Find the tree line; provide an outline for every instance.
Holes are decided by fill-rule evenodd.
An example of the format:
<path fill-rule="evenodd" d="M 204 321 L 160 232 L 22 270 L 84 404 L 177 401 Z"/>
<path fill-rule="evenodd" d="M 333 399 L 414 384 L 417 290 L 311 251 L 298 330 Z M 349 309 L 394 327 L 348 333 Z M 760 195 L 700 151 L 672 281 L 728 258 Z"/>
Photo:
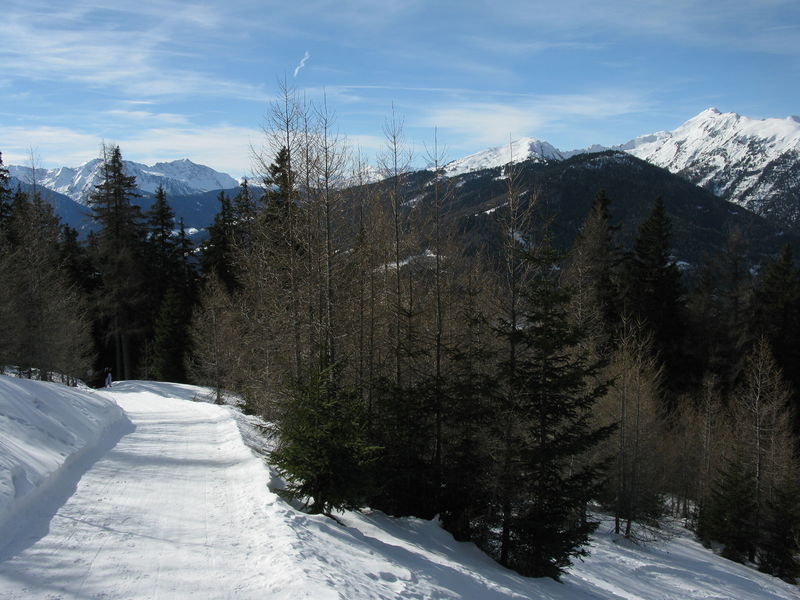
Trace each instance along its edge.
<path fill-rule="evenodd" d="M 73 230 L 59 226 L 45 202 L 2 184 L 2 277 L 15 287 L 2 286 L 3 362 L 81 378 L 83 370 L 113 365 L 115 376 L 196 382 L 244 396 L 249 409 L 270 421 L 276 445 L 271 458 L 287 482 L 286 495 L 304 500 L 314 513 L 369 506 L 394 515 L 436 516 L 458 540 L 471 540 L 503 564 L 528 575 L 558 578 L 583 553 L 600 511 L 613 515 L 616 533 L 640 541 L 663 535 L 665 518 L 683 518 L 706 544 L 721 544 L 723 554 L 791 581 L 797 577 L 800 512 L 797 507 L 798 359 L 795 343 L 800 325 L 800 276 L 789 248 L 757 272 L 744 259 L 745 234 L 731 230 L 727 247 L 686 279 L 671 256 L 670 222 L 663 202 L 656 200 L 631 249 L 617 245 L 612 200 L 600 192 L 570 252 L 555 250 L 533 193 L 518 188 L 518 168 L 510 164 L 502 174 L 508 190 L 495 212 L 498 242 L 477 252 L 446 213 L 456 190 L 444 175 L 437 143 L 429 154 L 431 202 L 416 202 L 403 191 L 410 165 L 400 118 L 387 119 L 379 183 L 335 131 L 334 116 L 325 103 L 314 107 L 284 87 L 267 120 L 264 150 L 257 156 L 259 187 L 243 183 L 234 198 L 220 192 L 220 209 L 201 247 L 193 248 L 160 189 L 145 215 L 134 205 L 135 181 L 123 173 L 119 147 L 106 149 L 102 181 L 92 196 L 92 215 L 100 228 L 82 244 Z"/>

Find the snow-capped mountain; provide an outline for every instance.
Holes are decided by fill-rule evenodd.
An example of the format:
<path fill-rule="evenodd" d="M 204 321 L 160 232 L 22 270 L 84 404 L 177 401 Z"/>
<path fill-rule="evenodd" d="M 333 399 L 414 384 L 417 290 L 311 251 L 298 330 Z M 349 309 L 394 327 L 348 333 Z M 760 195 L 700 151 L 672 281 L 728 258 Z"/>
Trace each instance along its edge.
<path fill-rule="evenodd" d="M 784 119 L 773 118 L 757 120 L 731 113 L 722 113 L 714 108 L 709 108 L 672 131 L 664 131 L 642 136 L 614 148 L 628 152 L 642 159 L 675 173 L 723 198 L 745 207 L 761 215 L 794 222 L 800 221 L 800 118 L 794 116 Z"/>
<path fill-rule="evenodd" d="M 127 175 L 135 176 L 138 189 L 144 192 L 152 193 L 162 184 L 168 196 L 186 195 L 218 189 L 228 189 L 237 187 L 238 182 L 227 174 L 218 172 L 209 167 L 197 164 L 187 159 L 168 162 L 161 162 L 151 166 L 130 161 L 123 161 L 124 169 Z M 65 167 L 54 169 L 38 169 L 34 172 L 30 167 L 16 166 L 9 166 L 9 173 L 21 181 L 28 183 L 34 182 L 38 185 L 65 195 L 84 205 L 101 180 L 100 168 L 103 162 L 98 158 L 75 168 Z"/>
<path fill-rule="evenodd" d="M 547 160 L 563 160 L 567 156 L 547 142 L 534 138 L 526 137 L 514 141 L 507 145 L 491 148 L 447 163 L 443 168 L 446 175 L 451 177 L 471 172 L 502 166 L 511 162 L 518 162 L 530 159 Z"/>
<path fill-rule="evenodd" d="M 507 145 L 488 149 L 448 163 L 444 168 L 446 175 L 452 176 L 506 165 L 511 158 L 514 162 L 531 159 L 536 161 L 563 160 L 582 153 L 593 153 L 611 149 L 624 151 L 670 171 L 710 191 L 716 195 L 779 222 L 800 224 L 800 118 L 794 116 L 786 118 L 753 119 L 733 113 L 723 113 L 710 107 L 672 131 L 662 131 L 638 137 L 628 142 L 610 148 L 596 145 L 583 149 L 564 151 L 536 138 L 522 138 Z"/>

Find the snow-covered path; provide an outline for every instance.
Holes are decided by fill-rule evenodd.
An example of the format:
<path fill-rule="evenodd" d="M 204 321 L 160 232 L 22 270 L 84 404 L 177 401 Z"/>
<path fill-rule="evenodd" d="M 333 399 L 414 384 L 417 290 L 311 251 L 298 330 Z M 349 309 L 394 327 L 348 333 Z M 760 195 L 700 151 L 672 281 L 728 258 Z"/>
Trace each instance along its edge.
<path fill-rule="evenodd" d="M 377 512 L 348 512 L 341 516 L 344 527 L 325 517 L 304 514 L 270 492 L 271 474 L 266 464 L 245 445 L 237 423 L 243 417 L 232 408 L 190 401 L 209 390 L 175 384 L 123 381 L 109 391 L 87 392 L 114 399 L 130 418 L 110 427 L 96 445 L 51 474 L 10 524 L 0 522 L 0 599 L 117 599 L 214 600 L 223 598 L 293 600 L 502 600 L 797 600 L 798 588 L 713 555 L 683 532 L 676 539 L 651 548 L 626 545 L 602 528 L 594 537 L 591 557 L 575 565 L 562 584 L 549 580 L 523 578 L 497 564 L 471 544 L 457 542 L 434 521 L 391 518 Z M 51 403 L 63 399 L 51 384 L 49 396 L 31 382 L 29 398 L 0 411 L 0 422 L 33 423 L 12 413 L 34 403 L 43 414 L 59 414 Z M 26 444 L 28 463 L 33 464 L 39 445 Z M 43 429 L 41 435 L 70 437 L 56 429 Z M 16 441 L 41 439 L 20 434 Z"/>
<path fill-rule="evenodd" d="M 282 582 L 275 580 L 276 564 L 287 559 L 281 548 L 271 549 L 268 531 L 280 525 L 279 521 L 263 527 L 264 507 L 268 500 L 268 471 L 244 444 L 228 408 L 166 397 L 162 387 L 120 383 L 109 393 L 126 412 L 136 429 L 126 435 L 81 477 L 74 492 L 52 517 L 41 538 L 39 522 L 25 527 L 35 538 L 22 541 L 28 546 L 0 564 L 0 598 L 241 598 L 258 597 Z M 32 520 L 49 518 L 45 513 Z"/>

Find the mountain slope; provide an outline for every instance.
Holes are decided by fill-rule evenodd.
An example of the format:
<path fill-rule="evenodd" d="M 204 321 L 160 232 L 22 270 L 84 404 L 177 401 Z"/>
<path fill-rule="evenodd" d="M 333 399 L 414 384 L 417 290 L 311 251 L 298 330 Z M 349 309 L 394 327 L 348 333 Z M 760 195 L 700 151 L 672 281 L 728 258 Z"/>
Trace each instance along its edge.
<path fill-rule="evenodd" d="M 514 163 L 531 160 L 542 162 L 549 160 L 563 160 L 566 156 L 550 144 L 535 138 L 523 138 L 512 141 L 507 145 L 491 148 L 447 163 L 443 168 L 446 175 L 452 177 L 463 174 L 502 166 L 510 162 Z"/>
<path fill-rule="evenodd" d="M 450 177 L 502 166 L 512 160 L 516 163 L 531 160 L 542 162 L 565 160 L 580 154 L 602 152 L 610 149 L 623 151 L 676 174 L 721 198 L 742 206 L 779 224 L 800 227 L 800 117 L 781 119 L 752 119 L 733 113 L 720 113 L 716 108 L 709 108 L 671 131 L 663 131 L 640 136 L 626 143 L 609 148 L 597 145 L 579 150 L 562 151 L 545 142 L 531 138 L 523 138 L 508 145 L 488 149 L 448 163 L 443 170 Z"/>
<path fill-rule="evenodd" d="M 562 582 L 522 577 L 498 565 L 469 543 L 457 542 L 434 521 L 390 518 L 378 512 L 344 512 L 339 523 L 322 516 L 309 515 L 284 501 L 270 489 L 279 483 L 266 464 L 245 445 L 241 432 L 248 432 L 247 418 L 231 407 L 197 402 L 211 390 L 184 385 L 152 382 L 118 382 L 110 389 L 78 392 L 96 405 L 120 405 L 131 422 L 113 447 L 99 448 L 94 460 L 82 463 L 84 472 L 70 471 L 51 486 L 41 502 L 17 513 L 13 528 L 0 538 L 0 597 L 7 600 L 107 598 L 235 599 L 398 600 L 419 598 L 499 600 L 503 599 L 594 600 L 707 600 L 711 598 L 786 600 L 798 597 L 796 587 L 710 553 L 678 527 L 672 540 L 653 546 L 634 546 L 609 533 L 610 523 L 603 523 L 591 542 L 591 556 L 573 566 Z M 35 382 L 19 381 L 1 388 L 0 457 L 15 454 L 23 427 L 16 425 L 29 409 L 26 394 L 9 402 L 14 386 L 24 390 L 36 389 Z M 59 402 L 57 392 L 31 395 L 44 415 Z M 43 437 L 56 432 L 56 423 L 42 419 L 33 424 Z"/>
<path fill-rule="evenodd" d="M 694 265 L 701 264 L 725 248 L 730 230 L 739 229 L 746 241 L 749 262 L 756 264 L 778 253 L 785 243 L 800 244 L 800 238 L 766 219 L 728 202 L 668 171 L 623 152 L 607 151 L 601 153 L 579 154 L 563 160 L 542 161 L 536 158 L 516 164 L 516 186 L 523 199 L 536 197 L 535 213 L 539 222 L 550 221 L 555 244 L 564 250 L 571 246 L 597 194 L 604 190 L 611 200 L 612 221 L 621 225 L 618 237 L 621 244 L 631 249 L 639 225 L 648 215 L 656 198 L 662 197 L 673 226 L 673 246 L 676 259 Z M 498 219 L 505 209 L 508 183 L 500 166 L 490 169 L 465 173 L 448 178 L 449 193 L 446 203 L 446 218 L 466 234 L 467 243 L 478 252 L 496 248 L 501 235 Z M 413 210 L 423 210 L 432 203 L 432 172 L 414 173 L 407 178 L 403 191 L 406 197 L 416 199 Z"/>
<path fill-rule="evenodd" d="M 755 120 L 732 113 L 722 113 L 711 107 L 673 130 L 642 136 L 616 147 L 651 163 L 669 170 L 725 199 L 779 222 L 787 221 L 796 224 L 800 221 L 800 118 Z"/>
<path fill-rule="evenodd" d="M 225 188 L 235 188 L 239 183 L 227 174 L 218 172 L 206 166 L 197 164 L 187 159 L 168 162 L 161 162 L 151 166 L 131 161 L 123 161 L 125 173 L 136 177 L 137 188 L 143 192 L 153 194 L 159 185 L 163 186 L 168 196 L 187 195 Z M 64 167 L 49 170 L 39 169 L 35 171 L 29 167 L 9 166 L 9 174 L 26 183 L 33 183 L 67 196 L 83 204 L 87 203 L 89 197 L 101 181 L 101 172 L 102 160 L 98 158 L 88 162 L 76 168 Z"/>

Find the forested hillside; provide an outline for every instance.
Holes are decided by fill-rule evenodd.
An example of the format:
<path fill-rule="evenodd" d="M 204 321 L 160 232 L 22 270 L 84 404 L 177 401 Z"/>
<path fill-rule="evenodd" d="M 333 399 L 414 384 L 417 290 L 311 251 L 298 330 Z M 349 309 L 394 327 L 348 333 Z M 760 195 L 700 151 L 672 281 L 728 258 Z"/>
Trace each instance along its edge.
<path fill-rule="evenodd" d="M 753 215 L 732 215 L 722 202 L 635 159 L 613 153 L 573 158 L 557 165 L 515 165 L 462 179 L 446 177 L 437 145 L 430 150 L 430 174 L 412 173 L 400 119 L 387 119 L 380 182 L 337 134 L 328 106 L 308 107 L 286 86 L 271 112 L 258 168 L 264 189 L 242 185 L 234 197 L 219 192 L 219 211 L 202 246 L 193 248 L 162 187 L 145 213 L 135 205 L 135 179 L 124 172 L 120 147 L 107 147 L 90 205 L 97 230 L 83 244 L 73 229 L 62 226 L 35 190 L 11 189 L 5 170 L 0 170 L 0 360 L 33 378 L 59 373 L 100 383 L 109 369 L 115 378 L 190 381 L 242 394 L 248 409 L 272 423 L 278 444 L 271 458 L 287 481 L 286 495 L 304 501 L 314 514 L 367 506 L 395 515 L 440 516 L 445 528 L 522 574 L 558 579 L 586 549 L 597 509 L 612 515 L 617 533 L 640 542 L 660 537 L 666 516 L 683 518 L 703 542 L 732 558 L 793 582 L 800 572 L 797 450 L 800 401 L 800 274 L 785 236 Z M 631 171 L 650 170 L 648 191 L 663 181 L 663 190 L 643 199 Z M 585 175 L 590 169 L 604 174 L 592 186 Z M 692 254 L 675 256 L 675 238 Z M 678 258 L 691 263 L 691 277 L 679 269 Z"/>

